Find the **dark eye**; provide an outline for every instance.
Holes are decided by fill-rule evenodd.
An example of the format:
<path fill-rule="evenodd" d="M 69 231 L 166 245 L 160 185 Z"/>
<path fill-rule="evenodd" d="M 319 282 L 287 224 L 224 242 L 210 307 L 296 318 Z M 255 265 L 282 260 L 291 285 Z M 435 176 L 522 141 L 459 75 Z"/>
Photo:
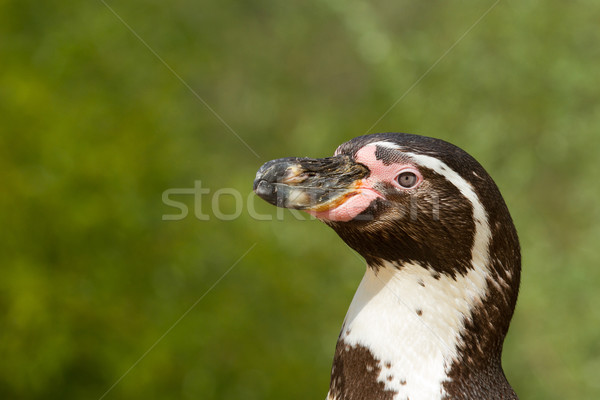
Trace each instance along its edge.
<path fill-rule="evenodd" d="M 416 174 L 412 172 L 408 171 L 399 174 L 397 178 L 398 183 L 404 188 L 411 188 L 417 184 L 418 178 Z"/>

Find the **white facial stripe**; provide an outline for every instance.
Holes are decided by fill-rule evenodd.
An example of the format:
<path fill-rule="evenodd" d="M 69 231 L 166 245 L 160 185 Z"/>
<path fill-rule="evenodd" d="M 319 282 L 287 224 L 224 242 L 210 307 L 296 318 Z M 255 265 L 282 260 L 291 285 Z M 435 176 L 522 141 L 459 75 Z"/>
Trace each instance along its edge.
<path fill-rule="evenodd" d="M 391 142 L 384 141 L 380 141 L 378 142 L 374 142 L 367 145 L 368 146 L 378 146 L 386 148 L 398 150 L 402 148 L 398 145 Z"/>
<path fill-rule="evenodd" d="M 442 273 L 436 280 L 428 268 L 418 264 L 404 264 L 399 268 L 388 263 L 376 271 L 368 267 L 345 318 L 341 340 L 350 345 L 366 346 L 380 363 L 381 372 L 377 380 L 385 384 L 385 388 L 397 392 L 393 399 L 441 399 L 444 395 L 443 383 L 448 380 L 447 375 L 453 362 L 458 356 L 457 351 L 466 319 L 470 317 L 473 308 L 480 304 L 487 290 L 489 247 L 491 235 L 486 212 L 472 186 L 443 162 L 433 157 L 405 152 L 417 163 L 433 170 L 458 188 L 462 195 L 472 203 L 475 231 L 471 263 L 473 267 L 466 275 L 457 275 L 455 279 Z"/>

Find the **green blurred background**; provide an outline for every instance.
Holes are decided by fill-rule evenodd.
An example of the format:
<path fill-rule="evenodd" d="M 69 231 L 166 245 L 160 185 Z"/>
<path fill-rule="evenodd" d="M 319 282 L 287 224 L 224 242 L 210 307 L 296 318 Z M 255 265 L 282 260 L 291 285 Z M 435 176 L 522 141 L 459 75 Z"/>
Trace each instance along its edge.
<path fill-rule="evenodd" d="M 0 0 L 0 260 L 0 398 L 5 399 L 323 399 L 327 391 L 331 359 L 339 328 L 364 269 L 363 263 L 323 224 L 281 211 L 249 196 L 255 172 L 264 161 L 285 156 L 328 156 L 344 141 L 368 131 L 404 131 L 443 138 L 467 150 L 485 166 L 501 188 L 519 231 L 523 249 L 522 291 L 504 353 L 505 372 L 522 399 L 600 399 L 600 225 L 598 171 L 600 136 L 600 4 L 596 1 L 500 1 L 492 8 L 494 1 L 215 1 L 45 2 Z M 196 180 L 211 191 L 195 201 L 192 195 L 171 195 L 190 209 L 187 218 L 163 221 L 163 215 L 179 213 L 161 200 L 165 189 L 193 188 Z M 230 187 L 241 193 L 241 200 L 215 191 Z M 242 207 L 240 218 L 224 221 L 217 213 L 234 214 Z M 269 220 L 252 219 L 248 207 L 255 210 Z M 208 222 L 194 218 L 194 210 L 210 216 Z M 230 126 L 231 130 L 208 109 L 203 100 Z M 374 127 L 381 115 L 401 99 Z M 217 281 L 250 249 L 222 280 Z"/>

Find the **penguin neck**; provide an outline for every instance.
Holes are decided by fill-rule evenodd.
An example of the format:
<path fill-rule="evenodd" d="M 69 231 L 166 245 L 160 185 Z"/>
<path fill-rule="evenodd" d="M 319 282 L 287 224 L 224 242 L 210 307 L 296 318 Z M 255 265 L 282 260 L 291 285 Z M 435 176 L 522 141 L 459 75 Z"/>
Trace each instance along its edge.
<path fill-rule="evenodd" d="M 466 274 L 453 277 L 435 271 L 419 264 L 403 263 L 384 263 L 375 267 L 368 267 L 350 306 L 337 344 L 332 373 L 330 398 L 340 400 L 354 397 L 343 397 L 342 393 L 350 391 L 354 393 L 365 391 L 362 398 L 417 399 L 449 399 L 447 383 L 452 380 L 455 365 L 461 365 L 464 355 L 461 350 L 467 346 L 479 346 L 479 343 L 465 343 L 466 324 L 476 308 L 481 305 L 487 294 L 489 273 L 487 269 L 471 270 Z M 488 358 L 493 365 L 490 370 L 501 369 L 498 356 Z M 470 372 L 460 376 L 473 376 Z M 498 350 L 501 351 L 502 336 Z"/>

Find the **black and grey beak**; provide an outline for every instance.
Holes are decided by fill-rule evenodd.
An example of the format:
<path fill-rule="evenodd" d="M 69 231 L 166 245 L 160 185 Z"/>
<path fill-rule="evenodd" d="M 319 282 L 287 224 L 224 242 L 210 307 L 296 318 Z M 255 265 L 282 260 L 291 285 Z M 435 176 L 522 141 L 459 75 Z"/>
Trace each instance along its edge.
<path fill-rule="evenodd" d="M 279 207 L 319 212 L 328 210 L 344 202 L 346 198 L 354 193 L 360 180 L 368 176 L 369 170 L 363 165 L 355 162 L 350 156 L 344 155 L 337 156 L 320 159 L 300 158 L 284 158 L 270 161 L 264 164 L 258 171 L 253 185 L 255 193 L 264 200 Z"/>

